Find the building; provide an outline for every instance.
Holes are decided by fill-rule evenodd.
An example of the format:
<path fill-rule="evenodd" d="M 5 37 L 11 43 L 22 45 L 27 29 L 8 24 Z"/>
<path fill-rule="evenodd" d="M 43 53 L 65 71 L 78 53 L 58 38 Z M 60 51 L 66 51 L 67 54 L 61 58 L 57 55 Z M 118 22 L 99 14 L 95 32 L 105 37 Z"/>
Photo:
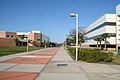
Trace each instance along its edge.
<path fill-rule="evenodd" d="M 28 38 L 30 41 L 29 46 L 41 46 L 42 41 L 41 43 L 41 41 L 42 39 L 40 31 L 31 31 L 33 32 L 29 33 L 29 37 Z"/>
<path fill-rule="evenodd" d="M 86 47 L 95 47 L 97 46 L 97 42 L 95 41 L 94 40 L 94 39 L 99 37 L 103 34 L 105 33 L 109 33 L 110 34 L 110 38 L 107 38 L 107 48 L 111 50 L 118 50 L 118 47 L 120 47 L 120 4 L 116 6 L 116 14 L 106 14 L 104 15 L 93 23 L 88 27 L 86 29 L 86 35 L 87 37 L 85 43 L 81 46 Z M 102 47 L 104 47 L 105 43 L 106 42 L 102 41 Z"/>
<path fill-rule="evenodd" d="M 12 32 L 0 31 L 0 38 L 8 38 L 12 39 L 16 38 L 17 34 L 16 36 L 16 32 Z"/>
<path fill-rule="evenodd" d="M 120 45 L 120 4 L 116 6 L 116 20 L 117 18 L 116 23 L 116 48 L 117 50 Z"/>
<path fill-rule="evenodd" d="M 93 23 L 88 27 L 86 29 L 86 37 L 87 35 L 86 42 L 82 45 L 89 47 L 96 47 L 97 46 L 97 42 L 95 41 L 94 40 L 94 39 L 99 37 L 103 34 L 105 33 L 109 33 L 110 34 L 110 38 L 107 39 L 107 48 L 110 49 L 115 50 L 116 46 L 116 14 L 106 14 L 104 15 Z M 105 43 L 103 40 L 102 42 L 102 46 L 103 48 Z"/>
<path fill-rule="evenodd" d="M 50 37 L 46 36 L 48 35 L 42 34 L 42 43 L 45 41 L 49 42 L 50 41 Z"/>
<path fill-rule="evenodd" d="M 17 38 L 16 32 L 12 32 L 0 31 L 0 46 L 16 46 L 16 41 L 15 43 L 16 36 Z"/>
<path fill-rule="evenodd" d="M 29 40 L 29 46 L 41 46 L 41 45 L 45 40 L 50 41 L 50 37 L 49 37 L 44 34 L 43 34 L 39 31 L 33 31 L 31 32 L 17 32 L 17 35 L 18 39 L 24 43 L 24 45 L 27 45 L 27 37 Z M 23 34 L 25 37 L 23 40 L 20 38 Z"/>
<path fill-rule="evenodd" d="M 45 41 L 49 42 L 50 41 L 50 37 L 46 36 L 48 35 L 43 34 L 39 31 L 25 32 L 14 32 L 0 31 L 0 46 L 15 46 L 19 44 L 20 45 L 27 46 L 27 42 L 29 41 L 29 46 L 41 46 L 42 42 L 43 44 L 44 42 Z M 17 44 L 16 39 L 20 40 L 19 41 Z M 20 38 L 23 36 L 24 36 L 24 39 Z"/>

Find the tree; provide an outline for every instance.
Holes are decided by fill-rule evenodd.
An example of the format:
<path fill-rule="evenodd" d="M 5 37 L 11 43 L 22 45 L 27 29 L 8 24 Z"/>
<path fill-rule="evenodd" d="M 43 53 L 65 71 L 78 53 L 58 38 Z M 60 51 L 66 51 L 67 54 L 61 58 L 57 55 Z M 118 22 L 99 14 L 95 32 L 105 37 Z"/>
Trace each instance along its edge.
<path fill-rule="evenodd" d="M 68 38 L 67 36 L 66 41 L 67 45 L 71 45 L 71 42 L 74 46 L 76 43 L 76 31 L 77 30 L 73 29 L 69 32 Z M 81 44 L 85 42 L 85 38 L 86 38 L 85 34 L 85 30 L 79 30 L 78 35 L 78 45 L 79 43 L 81 48 Z"/>
<path fill-rule="evenodd" d="M 106 47 L 107 43 L 107 38 L 110 38 L 110 34 L 106 33 L 104 33 L 101 37 L 104 42 L 105 40 L 105 49 L 107 52 L 107 45 Z"/>
<path fill-rule="evenodd" d="M 97 38 L 97 41 L 100 42 L 100 49 L 102 49 L 101 44 L 102 40 L 102 36 L 101 36 Z M 96 40 L 95 38 L 94 40 Z"/>
<path fill-rule="evenodd" d="M 94 41 L 97 41 L 97 49 L 98 47 L 98 42 L 100 42 L 100 38 L 95 38 Z"/>
<path fill-rule="evenodd" d="M 16 44 L 16 46 L 19 46 L 20 41 L 17 37 L 15 40 Z"/>
<path fill-rule="evenodd" d="M 85 42 L 85 37 L 86 39 L 85 32 L 86 31 L 82 30 L 80 32 L 79 30 L 78 37 L 78 42 L 80 45 L 80 50 L 81 48 L 81 44 Z"/>
<path fill-rule="evenodd" d="M 46 43 L 47 48 L 48 47 L 50 47 L 50 42 L 48 40 Z"/>
<path fill-rule="evenodd" d="M 102 49 L 101 45 L 102 39 L 100 37 L 100 49 Z"/>
<path fill-rule="evenodd" d="M 71 42 L 74 46 L 76 43 L 76 31 L 77 30 L 73 29 L 69 32 L 68 38 L 71 46 Z"/>
<path fill-rule="evenodd" d="M 48 41 L 44 40 L 44 46 L 46 49 L 46 46 L 47 48 L 46 43 Z"/>
<path fill-rule="evenodd" d="M 23 45 L 23 41 L 25 37 L 25 34 L 21 35 L 20 37 L 22 41 L 22 47 Z"/>
<path fill-rule="evenodd" d="M 70 45 L 71 41 L 71 40 L 68 36 L 66 39 L 66 44 L 69 45 Z"/>

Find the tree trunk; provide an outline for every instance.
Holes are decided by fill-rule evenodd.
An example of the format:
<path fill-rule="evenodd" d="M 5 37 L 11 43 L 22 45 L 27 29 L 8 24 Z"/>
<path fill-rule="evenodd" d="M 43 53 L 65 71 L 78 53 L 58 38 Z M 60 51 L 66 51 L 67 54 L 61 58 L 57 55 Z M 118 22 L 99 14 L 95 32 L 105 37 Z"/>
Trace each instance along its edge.
<path fill-rule="evenodd" d="M 23 45 L 23 39 L 22 41 L 22 47 Z"/>
<path fill-rule="evenodd" d="M 101 48 L 101 40 L 100 42 L 100 50 Z"/>
<path fill-rule="evenodd" d="M 105 38 L 105 49 L 107 52 L 106 40 Z"/>
<path fill-rule="evenodd" d="M 80 51 L 81 49 L 81 42 L 80 44 Z"/>
<path fill-rule="evenodd" d="M 98 40 L 97 42 L 97 49 L 98 47 Z"/>

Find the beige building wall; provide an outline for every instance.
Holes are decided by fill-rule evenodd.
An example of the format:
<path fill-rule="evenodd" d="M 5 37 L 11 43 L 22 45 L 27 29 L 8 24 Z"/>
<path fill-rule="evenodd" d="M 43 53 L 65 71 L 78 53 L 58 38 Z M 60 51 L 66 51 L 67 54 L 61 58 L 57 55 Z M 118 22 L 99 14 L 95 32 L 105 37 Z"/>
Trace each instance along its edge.
<path fill-rule="evenodd" d="M 6 37 L 9 38 L 16 38 L 17 36 L 16 32 L 6 32 Z M 7 37 L 8 36 L 10 37 Z"/>
<path fill-rule="evenodd" d="M 7 38 L 0 38 L 0 46 L 16 46 L 16 44 L 15 39 Z"/>
<path fill-rule="evenodd" d="M 6 32 L 2 31 L 1 33 L 0 31 L 0 37 L 2 38 L 6 38 Z"/>
<path fill-rule="evenodd" d="M 1 31 L 0 34 L 0 46 L 16 46 L 16 44 L 15 40 L 17 35 L 16 36 L 16 32 L 9 32 Z"/>
<path fill-rule="evenodd" d="M 16 38 L 17 35 L 16 32 L 7 32 L 3 31 L 1 32 L 0 33 L 0 38 Z"/>
<path fill-rule="evenodd" d="M 33 41 L 37 43 L 39 46 L 41 43 L 40 38 L 41 40 L 41 34 L 39 33 L 30 33 L 29 36 L 29 40 L 32 42 L 28 44 L 30 45 L 28 46 L 34 46 L 32 43 Z"/>

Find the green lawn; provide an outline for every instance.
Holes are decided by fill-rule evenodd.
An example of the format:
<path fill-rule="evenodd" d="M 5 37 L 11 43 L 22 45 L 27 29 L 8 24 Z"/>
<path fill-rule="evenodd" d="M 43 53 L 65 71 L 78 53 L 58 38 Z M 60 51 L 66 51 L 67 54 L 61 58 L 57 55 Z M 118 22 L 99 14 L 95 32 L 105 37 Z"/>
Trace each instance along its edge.
<path fill-rule="evenodd" d="M 27 48 L 27 47 L 18 46 L 12 47 L 6 47 L 0 46 L 0 56 L 3 56 L 17 53 L 26 52 Z M 29 51 L 31 51 L 41 49 L 40 47 L 29 47 Z"/>
<path fill-rule="evenodd" d="M 120 55 L 118 58 L 115 54 L 114 57 L 113 63 L 114 61 L 115 63 L 120 65 Z"/>

